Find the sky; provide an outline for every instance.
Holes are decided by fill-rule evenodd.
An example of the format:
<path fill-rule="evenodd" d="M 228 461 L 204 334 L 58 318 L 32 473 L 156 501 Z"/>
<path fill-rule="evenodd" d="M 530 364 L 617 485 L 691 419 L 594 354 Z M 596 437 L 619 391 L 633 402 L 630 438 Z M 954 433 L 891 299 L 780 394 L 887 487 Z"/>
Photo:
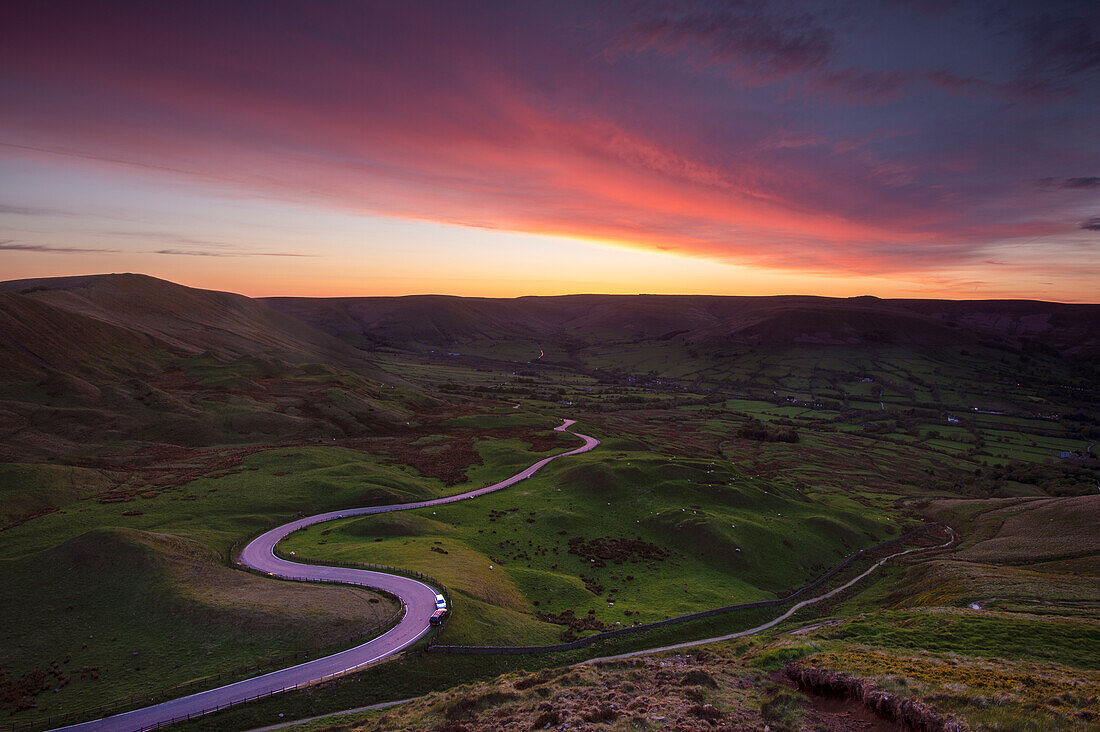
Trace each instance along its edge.
<path fill-rule="evenodd" d="M 659 2 L 171 2 L 42 2 L 3 4 L 0 52 L 0 279 L 130 271 L 250 295 L 344 296 L 437 293 L 501 297 L 589 292 L 1043 299 L 1097 302 L 1100 286 L 1100 2 L 927 0 Z"/>

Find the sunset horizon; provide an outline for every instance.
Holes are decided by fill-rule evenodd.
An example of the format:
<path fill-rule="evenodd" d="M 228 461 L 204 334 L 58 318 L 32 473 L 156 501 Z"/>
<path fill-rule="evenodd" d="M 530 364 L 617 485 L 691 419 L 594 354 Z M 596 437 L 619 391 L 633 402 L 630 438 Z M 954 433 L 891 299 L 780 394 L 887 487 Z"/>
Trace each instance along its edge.
<path fill-rule="evenodd" d="M 370 292 L 366 288 L 342 290 L 256 290 L 230 284 L 223 286 L 209 286 L 144 272 L 107 272 L 103 271 L 23 277 L 0 280 L 4 283 L 32 283 L 37 281 L 92 280 L 121 276 L 146 277 L 193 289 L 236 294 L 259 300 L 270 299 L 294 299 L 338 300 L 430 297 L 493 300 L 518 300 L 526 298 L 613 297 L 723 298 L 755 298 L 759 299 L 816 298 L 827 300 L 856 300 L 867 299 L 887 301 L 932 300 L 963 302 L 1002 302 L 1021 301 L 1073 305 L 1100 305 L 1096 300 L 1074 300 L 1002 296 L 989 296 L 981 297 L 917 295 L 908 296 L 878 295 L 868 292 L 857 292 L 853 294 L 823 294 L 819 292 L 780 291 L 763 293 L 669 291 L 594 290 L 529 292 L 518 294 L 480 294 L 473 292 L 448 291 Z"/>
<path fill-rule="evenodd" d="M 494 297 L 584 292 L 986 298 L 1095 301 L 1100 268 L 1100 150 L 1094 142 L 1100 67 L 1090 44 L 1098 12 L 1079 3 L 966 5 L 659 4 L 638 3 L 478 7 L 355 4 L 120 5 L 110 14 L 81 3 L 43 3 L 4 11 L 11 40 L 0 51 L 5 72 L 0 81 L 0 266 L 6 279 L 130 270 L 202 287 L 248 294 L 330 296 L 442 293 Z"/>

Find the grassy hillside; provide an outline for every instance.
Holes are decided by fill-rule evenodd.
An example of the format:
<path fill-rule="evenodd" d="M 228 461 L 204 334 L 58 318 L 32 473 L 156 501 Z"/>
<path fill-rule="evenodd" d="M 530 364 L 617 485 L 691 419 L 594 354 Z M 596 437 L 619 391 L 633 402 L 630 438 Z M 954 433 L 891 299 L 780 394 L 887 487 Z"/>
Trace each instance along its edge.
<path fill-rule="evenodd" d="M 957 547 L 899 561 L 828 603 L 814 605 L 764 635 L 646 657 L 573 668 L 567 666 L 584 658 L 575 652 L 548 656 L 469 657 L 411 653 L 389 666 L 287 699 L 244 707 L 189 724 L 186 728 L 207 730 L 269 723 L 279 711 L 289 718 L 310 716 L 389 699 L 401 699 L 442 688 L 410 703 L 378 711 L 336 715 L 295 729 L 478 729 L 525 729 L 546 724 L 593 724 L 584 717 L 607 707 L 603 721 L 621 729 L 658 729 L 675 723 L 689 729 L 713 728 L 711 721 L 734 728 L 849 729 L 855 724 L 895 726 L 884 714 L 904 710 L 912 724 L 939 730 L 948 715 L 978 730 L 1093 729 L 1100 709 L 1100 643 L 1095 570 L 1081 565 L 1076 598 L 1056 597 L 1062 588 L 1047 593 L 1045 579 L 1017 586 L 1016 600 L 975 605 L 943 569 L 952 565 L 971 569 L 971 578 L 995 577 L 997 572 L 1046 572 L 1047 580 L 1064 571 L 1040 552 L 1027 567 L 963 560 L 982 530 L 986 499 L 942 501 L 963 540 Z M 1018 522 L 1013 532 L 1022 541 L 1042 533 L 1034 523 Z M 798 686 L 787 669 L 797 678 L 800 673 L 816 674 L 815 686 Z M 650 638 L 650 646 L 671 641 L 665 636 Z M 618 647 L 599 649 L 600 654 L 623 652 Z M 885 699 L 905 700 L 905 707 Z"/>
<path fill-rule="evenodd" d="M 0 583 L 14 600 L 3 604 L 0 669 L 14 685 L 46 675 L 35 689 L 50 694 L 15 695 L 8 709 L 35 704 L 17 714 L 16 720 L 32 720 L 159 693 L 179 684 L 214 685 L 292 654 L 314 655 L 367 638 L 390 621 L 395 606 L 390 599 L 362 590 L 280 582 L 230 569 L 227 559 L 234 546 L 265 529 L 299 516 L 345 507 L 405 501 L 439 495 L 501 479 L 537 458 L 521 434 L 537 443 L 556 421 L 525 416 L 479 433 L 478 449 L 465 456 L 462 439 L 470 427 L 424 440 L 420 451 L 393 438 L 343 440 L 340 446 L 311 445 L 279 448 L 222 448 L 162 453 L 161 462 L 130 471 L 33 464 L 0 465 L 0 504 L 14 520 L 0 535 Z M 454 451 L 443 472 L 427 459 L 446 456 Z M 64 673 L 53 675 L 53 660 Z"/>
<path fill-rule="evenodd" d="M 1088 729 L 1096 709 L 1095 695 L 1100 688 L 1100 673 L 1079 668 L 1042 666 L 1025 661 L 988 661 L 954 653 L 847 651 L 838 642 L 811 633 L 794 639 L 772 638 L 698 648 L 687 652 L 535 672 L 512 672 L 483 682 L 466 684 L 387 709 L 339 715 L 291 727 L 295 730 L 514 730 L 569 727 L 623 729 L 767 729 L 778 730 L 943 729 L 945 722 L 969 724 L 971 729 Z M 800 687 L 792 678 L 800 670 L 845 672 L 867 699 L 829 695 L 823 688 Z"/>
<path fill-rule="evenodd" d="M 378 562 L 432 573 L 457 594 L 455 618 L 440 637 L 441 644 L 522 644 L 525 635 L 550 643 L 599 630 L 645 623 L 715 607 L 771 598 L 804 584 L 857 550 L 899 533 L 889 516 L 869 516 L 857 502 L 826 498 L 814 499 L 779 484 L 750 478 L 728 462 L 670 458 L 645 451 L 617 449 L 611 448 L 555 464 L 515 489 L 467 502 L 395 516 L 381 516 L 334 522 L 298 532 L 281 545 L 282 550 L 321 560 Z M 465 613 L 467 599 L 477 611 Z"/>
<path fill-rule="evenodd" d="M 148 336 L 181 354 L 197 355 L 210 350 L 229 357 L 256 357 L 265 355 L 288 360 L 335 362 L 364 361 L 360 356 L 337 340 L 249 298 L 231 293 L 194 289 L 142 275 L 121 274 L 11 281 L 0 283 L 0 290 L 10 299 L 23 299 Z"/>
<path fill-rule="evenodd" d="M 224 444 L 253 444 L 384 433 L 443 406 L 435 398 L 411 388 L 406 381 L 381 369 L 360 352 L 341 341 L 244 296 L 188 288 L 136 274 L 0 282 L 0 459 L 34 463 L 51 458 L 93 457 L 102 464 L 107 455 L 147 461 L 158 443 L 190 447 Z"/>
<path fill-rule="evenodd" d="M 379 626 L 387 600 L 350 590 L 289 585 L 243 574 L 227 566 L 232 546 L 279 522 L 318 511 L 450 494 L 502 479 L 542 457 L 578 444 L 551 428 L 567 417 L 604 442 L 595 452 L 553 463 L 535 478 L 494 495 L 433 510 L 337 521 L 296 534 L 279 548 L 302 557 L 392 564 L 441 577 L 452 591 L 453 616 L 437 639 L 445 643 L 545 643 L 745 600 L 782 596 L 857 550 L 929 520 L 947 521 L 961 537 L 957 547 L 888 566 L 865 585 L 798 615 L 765 640 L 719 650 L 731 668 L 765 669 L 804 655 L 820 668 L 849 670 L 995 729 L 1033 716 L 1052 725 L 1087 723 L 1089 692 L 1023 694 L 1002 688 L 992 664 L 1006 662 L 1005 679 L 1087 678 L 1097 617 L 1096 442 L 1100 435 L 1095 307 L 1013 302 L 960 303 L 816 298 L 576 297 L 497 300 L 446 298 L 252 301 L 133 275 L 0 283 L 0 584 L 19 595 L 4 607 L 0 687 L 43 691 L 15 722 L 192 680 L 202 685 L 247 663 L 340 646 Z M 277 700 L 280 710 L 324 711 L 427 692 L 513 670 L 561 666 L 584 657 L 727 633 L 765 621 L 766 613 L 750 613 L 675 626 L 569 655 L 497 658 L 426 655 L 419 651 L 355 679 Z M 733 723 L 755 723 L 765 704 L 795 715 L 802 704 L 756 674 L 736 705 L 719 686 L 701 696 Z M 276 720 L 261 703 L 199 724 L 207 729 L 244 728 Z M 954 677 L 920 670 L 952 665 Z M 1005 700 L 971 709 L 969 699 Z M 513 704 L 514 723 L 532 724 Z M 788 636 L 811 619 L 818 627 Z"/>
<path fill-rule="evenodd" d="M 710 342 L 775 345 L 792 343 L 857 344 L 913 344 L 930 347 L 984 343 L 1012 350 L 1041 344 L 1059 353 L 1092 354 L 1100 343 L 1100 306 L 1020 301 L 965 302 L 879 299 L 868 297 L 842 299 L 800 296 L 759 297 L 575 295 L 571 296 L 504 299 L 415 296 L 396 298 L 268 298 L 265 303 L 359 346 L 410 348 L 463 345 L 489 341 L 521 341 L 583 348 L 607 339 L 635 343 L 642 341 L 691 343 Z"/>
<path fill-rule="evenodd" d="M 19 718 L 36 718 L 161 691 L 167 687 L 232 672 L 294 653 L 316 653 L 369 636 L 389 621 L 395 606 L 390 599 L 359 590 L 276 582 L 230 569 L 225 561 L 233 544 L 300 513 L 430 495 L 430 489 L 411 472 L 345 448 L 308 447 L 261 452 L 195 455 L 197 462 L 176 474 L 157 470 L 158 482 L 118 484 L 109 471 L 67 472 L 55 466 L 5 466 L 8 480 L 25 481 L 22 502 L 34 487 L 48 487 L 57 508 L 0 532 L 0 582 L 14 600 L 3 607 L 2 669 L 13 681 L 49 669 L 52 662 L 70 658 L 63 666 L 71 680 L 44 698 Z M 99 669 L 80 680 L 75 672 L 85 667 Z M 74 480 L 83 481 L 83 492 L 68 489 Z"/>
<path fill-rule="evenodd" d="M 301 658 L 381 632 L 392 623 L 399 607 L 391 598 L 362 589 L 318 587 L 271 581 L 226 568 L 219 555 L 197 541 L 169 534 L 116 528 L 92 530 L 34 554 L 0 561 L 0 573 L 10 599 L 0 609 L 0 647 L 4 647 L 3 674 L 24 692 L 6 697 L 3 705 L 22 719 L 44 717 L 154 694 L 181 684 L 208 685 L 220 677 L 226 680 L 243 676 L 250 668 L 298 653 Z"/>

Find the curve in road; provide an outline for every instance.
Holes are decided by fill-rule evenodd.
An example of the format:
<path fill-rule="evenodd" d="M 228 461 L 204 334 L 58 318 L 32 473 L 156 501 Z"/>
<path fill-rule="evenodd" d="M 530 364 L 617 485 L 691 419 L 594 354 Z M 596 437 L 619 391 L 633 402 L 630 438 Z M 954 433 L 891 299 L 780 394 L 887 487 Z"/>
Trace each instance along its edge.
<path fill-rule="evenodd" d="M 131 732 L 153 729 L 181 719 L 191 718 L 278 692 L 299 688 L 352 672 L 399 652 L 419 640 L 430 629 L 429 618 L 435 609 L 437 589 L 415 579 L 373 571 L 293 562 L 275 556 L 274 547 L 287 535 L 305 527 L 334 519 L 430 507 L 466 500 L 504 489 L 530 477 L 553 460 L 590 451 L 601 443 L 596 438 L 570 431 L 585 442 L 581 447 L 545 458 L 501 482 L 454 496 L 424 501 L 333 511 L 296 520 L 266 532 L 246 545 L 239 557 L 240 564 L 284 579 L 340 583 L 381 589 L 397 596 L 406 610 L 398 624 L 385 633 L 362 644 L 335 654 L 238 682 L 155 705 L 92 721 L 61 728 L 65 730 Z M 555 431 L 568 431 L 576 420 L 564 420 Z"/>

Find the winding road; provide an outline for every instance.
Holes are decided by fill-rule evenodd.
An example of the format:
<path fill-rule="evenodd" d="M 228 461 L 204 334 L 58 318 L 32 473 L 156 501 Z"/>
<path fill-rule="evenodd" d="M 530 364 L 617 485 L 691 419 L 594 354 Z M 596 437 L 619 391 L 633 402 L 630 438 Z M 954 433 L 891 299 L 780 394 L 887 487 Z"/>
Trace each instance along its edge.
<path fill-rule="evenodd" d="M 375 571 L 298 563 L 276 557 L 274 547 L 287 535 L 310 525 L 341 518 L 431 507 L 469 499 L 504 489 L 530 477 L 553 460 L 590 451 L 601 443 L 591 436 L 570 432 L 585 441 L 580 447 L 542 459 L 520 472 L 498 483 L 461 494 L 432 500 L 334 511 L 295 520 L 266 532 L 249 543 L 240 553 L 239 564 L 285 579 L 339 583 L 377 588 L 395 595 L 402 601 L 405 611 L 400 621 L 387 632 L 360 645 L 322 658 L 159 704 L 92 721 L 61 728 L 67 730 L 101 730 L 115 732 L 137 732 L 156 728 L 183 719 L 195 717 L 273 693 L 300 688 L 357 670 L 399 652 L 419 640 L 430 629 L 429 618 L 435 609 L 437 589 L 415 579 Z M 555 431 L 568 431 L 576 420 L 565 420 Z"/>

